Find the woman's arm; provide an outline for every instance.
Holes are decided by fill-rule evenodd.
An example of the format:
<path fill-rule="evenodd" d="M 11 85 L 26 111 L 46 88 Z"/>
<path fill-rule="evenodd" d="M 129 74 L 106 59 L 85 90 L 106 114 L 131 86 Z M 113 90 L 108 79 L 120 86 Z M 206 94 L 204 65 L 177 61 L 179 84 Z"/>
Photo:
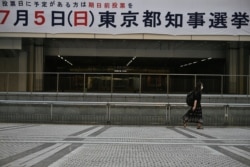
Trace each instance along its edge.
<path fill-rule="evenodd" d="M 192 110 L 195 111 L 197 103 L 197 100 L 194 100 L 194 104 L 193 105 Z"/>

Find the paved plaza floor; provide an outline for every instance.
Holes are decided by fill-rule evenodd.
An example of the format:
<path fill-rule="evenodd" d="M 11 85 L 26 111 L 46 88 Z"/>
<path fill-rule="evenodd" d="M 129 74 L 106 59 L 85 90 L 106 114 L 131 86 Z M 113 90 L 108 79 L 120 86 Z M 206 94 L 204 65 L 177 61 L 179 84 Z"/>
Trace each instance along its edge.
<path fill-rule="evenodd" d="M 250 127 L 206 127 L 202 130 L 198 130 L 195 126 L 190 126 L 186 128 L 182 127 L 154 126 L 135 126 L 91 125 L 75 125 L 41 124 L 18 124 L 0 123 L 0 167 L 22 167 L 26 166 L 43 167 L 103 167 L 216 167 L 245 167 L 250 166 Z"/>

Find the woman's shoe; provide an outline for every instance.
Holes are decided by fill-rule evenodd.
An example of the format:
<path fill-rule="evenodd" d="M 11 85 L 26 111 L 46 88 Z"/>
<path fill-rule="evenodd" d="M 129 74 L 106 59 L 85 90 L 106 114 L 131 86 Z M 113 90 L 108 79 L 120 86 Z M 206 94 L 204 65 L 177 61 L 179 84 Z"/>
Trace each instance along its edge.
<path fill-rule="evenodd" d="M 187 125 L 187 121 L 183 121 L 183 125 L 185 129 Z"/>
<path fill-rule="evenodd" d="M 202 125 L 199 123 L 198 122 L 197 129 L 203 129 Z"/>

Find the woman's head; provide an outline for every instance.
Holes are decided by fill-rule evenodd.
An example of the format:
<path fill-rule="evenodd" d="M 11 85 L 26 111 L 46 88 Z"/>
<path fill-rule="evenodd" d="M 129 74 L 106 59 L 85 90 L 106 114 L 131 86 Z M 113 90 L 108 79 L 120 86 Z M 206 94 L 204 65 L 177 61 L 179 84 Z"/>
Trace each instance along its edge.
<path fill-rule="evenodd" d="M 203 83 L 199 81 L 198 83 L 197 81 L 196 88 L 194 88 L 198 91 L 199 91 L 203 90 Z"/>

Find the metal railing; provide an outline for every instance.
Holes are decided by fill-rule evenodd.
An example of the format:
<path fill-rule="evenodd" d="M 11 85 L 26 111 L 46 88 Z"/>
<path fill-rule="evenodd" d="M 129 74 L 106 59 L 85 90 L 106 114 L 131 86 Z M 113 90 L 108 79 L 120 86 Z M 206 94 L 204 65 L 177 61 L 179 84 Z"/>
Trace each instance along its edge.
<path fill-rule="evenodd" d="M 235 94 L 250 95 L 250 75 L 229 75 L 207 74 L 169 74 L 147 73 L 46 73 L 48 72 L 40 73 L 8 72 L 0 72 L 0 92 L 79 92 L 102 93 L 147 93 L 162 94 L 181 93 L 185 93 L 191 90 L 197 81 L 202 81 L 205 87 L 204 92 L 210 94 Z"/>
<path fill-rule="evenodd" d="M 87 123 L 91 120 L 97 121 L 96 124 L 102 123 L 106 123 L 111 124 L 117 122 L 113 118 L 117 115 L 117 111 L 116 113 L 117 108 L 111 108 L 114 107 L 161 107 L 165 109 L 164 113 L 160 114 L 156 114 L 157 117 L 162 117 L 161 121 L 154 123 L 171 125 L 174 124 L 179 124 L 181 116 L 178 116 L 177 122 L 172 122 L 176 116 L 172 116 L 172 108 L 179 107 L 186 109 L 187 107 L 186 103 L 172 103 L 166 102 L 168 103 L 158 102 L 96 102 L 62 101 L 47 101 L 13 100 L 0 100 L 0 104 L 11 105 L 20 105 L 26 107 L 29 105 L 38 105 L 36 106 L 42 105 L 50 107 L 50 112 L 42 111 L 43 114 L 40 113 L 40 115 L 47 115 L 43 121 L 40 116 L 39 118 L 39 112 L 32 111 L 36 109 L 25 109 L 25 113 L 20 112 L 16 113 L 2 112 L 1 115 L 3 121 L 21 121 L 18 119 L 27 120 L 33 122 L 38 121 L 42 122 L 42 121 L 48 122 L 65 121 L 62 116 L 69 116 L 65 113 L 61 113 L 60 119 L 58 119 L 58 112 L 54 115 L 54 108 L 61 106 L 91 106 L 96 107 L 101 106 L 103 108 L 99 114 L 104 116 L 100 120 L 94 119 L 91 117 L 84 120 L 79 120 L 83 123 Z M 201 103 L 204 108 L 208 107 L 209 108 L 223 108 L 222 112 L 225 112 L 220 114 L 217 111 L 217 116 L 213 116 L 214 118 L 220 115 L 221 119 L 220 124 L 227 125 L 228 123 L 232 124 L 233 119 L 229 109 L 236 108 L 250 109 L 250 104 L 246 103 Z M 146 117 L 155 117 L 151 115 L 143 110 L 141 109 L 142 113 L 138 111 L 132 114 L 136 113 L 138 114 L 133 116 L 149 118 Z M 71 115 L 75 115 L 77 117 L 81 117 L 81 114 L 72 113 L 71 110 L 67 113 Z M 120 117 L 124 117 L 129 115 L 127 113 L 123 113 Z M 238 120 L 235 120 L 237 125 L 243 123 Z M 245 120 L 244 124 L 249 125 L 249 121 Z M 92 116 L 97 117 L 93 109 Z M 77 120 L 69 120 L 69 122 L 73 123 Z M 248 113 L 247 115 L 245 112 L 246 116 L 240 115 L 242 118 L 247 117 Z M 136 124 L 140 124 L 142 122 L 132 122 Z M 148 123 L 153 123 L 152 120 L 151 118 Z M 83 111 L 83 109 L 80 110 Z"/>

